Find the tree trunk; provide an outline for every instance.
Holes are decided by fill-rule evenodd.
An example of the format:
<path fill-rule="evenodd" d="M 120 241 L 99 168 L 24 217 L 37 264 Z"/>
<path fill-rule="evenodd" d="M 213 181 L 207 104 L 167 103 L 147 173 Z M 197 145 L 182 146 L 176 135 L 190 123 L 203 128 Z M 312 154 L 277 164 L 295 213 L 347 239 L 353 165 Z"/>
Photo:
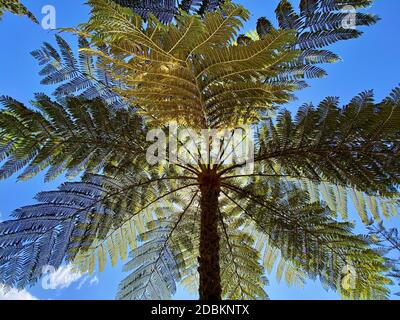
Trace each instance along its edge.
<path fill-rule="evenodd" d="M 200 184 L 201 198 L 200 202 L 201 212 L 200 250 L 199 265 L 200 286 L 199 288 L 200 300 L 221 300 L 221 296 L 222 290 L 221 285 L 219 253 L 220 247 L 220 240 L 218 232 L 218 200 L 220 192 L 220 185 L 218 177 L 210 171 L 200 177 Z"/>

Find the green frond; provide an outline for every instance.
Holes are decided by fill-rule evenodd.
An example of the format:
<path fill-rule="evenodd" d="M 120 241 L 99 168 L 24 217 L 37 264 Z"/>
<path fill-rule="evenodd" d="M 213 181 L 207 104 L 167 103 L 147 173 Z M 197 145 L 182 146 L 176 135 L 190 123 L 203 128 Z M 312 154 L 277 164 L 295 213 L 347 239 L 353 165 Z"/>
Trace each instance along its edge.
<path fill-rule="evenodd" d="M 0 0 L 0 21 L 4 11 L 8 11 L 14 14 L 29 17 L 33 22 L 38 23 L 38 22 L 34 15 L 18 0 Z"/>
<path fill-rule="evenodd" d="M 79 55 L 75 55 L 66 41 L 57 35 L 58 50 L 47 43 L 32 53 L 42 67 L 43 84 L 58 85 L 54 93 L 58 102 L 38 93 L 30 108 L 9 97 L 1 97 L 0 126 L 0 178 L 4 179 L 23 169 L 18 179 L 29 179 L 47 168 L 46 181 L 64 173 L 69 180 L 82 175 L 81 181 L 66 183 L 56 190 L 37 194 L 38 204 L 17 209 L 12 220 L 0 223 L 0 283 L 19 289 L 33 284 L 40 278 L 42 266 L 70 262 L 81 271 L 91 273 L 127 260 L 124 270 L 130 273 L 119 285 L 118 299 L 171 299 L 179 284 L 194 292 L 199 284 L 198 268 L 204 260 L 199 259 L 204 185 L 208 183 L 219 192 L 215 207 L 214 234 L 218 246 L 222 299 L 267 299 L 268 276 L 274 273 L 278 281 L 301 286 L 307 278 L 318 279 L 326 289 L 336 290 L 344 299 L 386 299 L 390 282 L 388 261 L 371 237 L 355 235 L 347 207 L 354 206 L 365 225 L 394 215 L 398 212 L 400 91 L 397 87 L 382 103 L 375 102 L 372 91 L 363 92 L 341 109 L 338 98 L 328 97 L 315 107 L 311 104 L 302 105 L 295 116 L 284 110 L 273 120 L 267 113 L 293 98 L 292 92 L 305 86 L 304 79 L 325 76 L 325 71 L 318 64 L 336 62 L 340 57 L 324 48 L 338 41 L 358 37 L 360 31 L 343 29 L 339 22 L 343 18 L 338 1 L 302 0 L 297 13 L 288 0 L 281 0 L 276 11 L 279 26 L 275 27 L 265 19 L 260 19 L 256 31 L 245 35 L 239 33 L 250 15 L 246 8 L 225 0 L 220 10 L 211 10 L 211 4 L 197 2 L 199 15 L 192 15 L 194 2 L 182 1 L 181 12 L 171 24 L 164 23 L 175 14 L 171 11 L 163 14 L 157 6 L 152 13 L 140 11 L 144 7 L 108 0 L 89 0 L 92 9 L 89 21 L 73 32 L 79 35 Z M 244 164 L 213 163 L 208 166 L 196 161 L 192 163 L 165 161 L 151 167 L 146 161 L 146 133 L 156 127 L 168 132 L 166 123 L 177 121 L 179 128 L 202 129 L 234 128 L 244 124 L 254 125 L 256 142 L 253 174 L 235 174 Z M 373 15 L 357 13 L 358 26 L 369 26 L 377 21 Z M 360 9 L 371 2 L 366 0 L 340 1 Z M 224 145 L 210 153 L 225 153 Z"/>
<path fill-rule="evenodd" d="M 348 220 L 349 203 L 353 206 L 364 224 L 369 225 L 372 221 L 379 222 L 383 217 L 388 218 L 391 216 L 396 216 L 399 209 L 397 202 L 399 196 L 396 194 L 389 196 L 369 195 L 368 193 L 359 191 L 350 187 L 345 187 L 341 185 L 337 185 L 323 181 L 320 182 L 302 178 L 301 179 L 289 178 L 287 180 L 296 184 L 308 193 L 312 202 L 324 201 L 335 216 L 339 214 L 342 219 L 346 221 Z"/>
<path fill-rule="evenodd" d="M 175 24 L 163 25 L 151 16 L 146 24 L 137 15 L 106 0 L 94 0 L 90 2 L 93 8 L 91 20 L 76 32 L 91 39 L 93 44 L 100 45 L 107 43 L 110 52 L 106 54 L 96 49 L 85 49 L 85 53 L 102 58 L 106 62 L 110 64 L 113 71 L 113 79 L 125 85 L 117 93 L 140 106 L 141 112 L 149 122 L 160 125 L 173 121 L 195 128 L 216 128 L 224 125 L 233 126 L 244 122 L 251 123 L 260 118 L 262 111 L 273 108 L 273 104 L 286 102 L 290 97 L 289 92 L 296 88 L 289 84 L 266 84 L 267 80 L 276 76 L 280 66 L 291 61 L 298 56 L 297 50 L 288 50 L 288 46 L 296 39 L 294 33 L 289 30 L 277 31 L 246 46 L 236 46 L 234 42 L 243 22 L 248 19 L 250 13 L 241 6 L 227 1 L 222 5 L 222 11 L 207 12 L 203 17 L 184 14 L 180 15 Z M 249 90 L 237 90 L 223 97 L 218 93 L 225 86 L 237 81 L 246 82 Z M 264 85 L 268 90 L 260 90 Z M 216 102 L 215 96 L 220 97 Z"/>
<path fill-rule="evenodd" d="M 2 97 L 0 102 L 4 108 L 0 113 L 0 146 L 5 149 L 1 157 L 6 160 L 0 170 L 0 178 L 4 179 L 9 177 L 23 168 L 26 169 L 19 175 L 19 179 L 24 180 L 31 178 L 44 169 L 48 168 L 47 180 L 53 179 L 58 175 L 66 171 L 70 178 L 74 177 L 83 171 L 95 173 L 108 168 L 112 170 L 113 164 L 118 163 L 118 166 L 130 165 L 133 160 L 140 154 L 145 153 L 145 133 L 143 132 L 142 121 L 136 116 L 134 111 L 120 110 L 115 113 L 109 110 L 101 100 L 88 100 L 81 98 L 67 98 L 64 105 L 51 101 L 49 97 L 39 93 L 32 103 L 36 109 L 32 109 L 9 97 Z"/>
<path fill-rule="evenodd" d="M 239 231 L 238 228 L 241 222 L 237 217 L 237 208 L 232 208 L 229 203 L 219 208 L 220 218 L 221 248 L 221 280 L 223 291 L 223 297 L 229 300 L 264 300 L 269 298 L 264 289 L 268 282 L 264 274 L 264 269 L 260 262 L 260 253 L 255 247 L 255 238 L 244 231 Z"/>
<path fill-rule="evenodd" d="M 385 261 L 378 252 L 371 249 L 370 244 L 363 236 L 353 235 L 351 224 L 338 222 L 333 219 L 330 210 L 317 203 L 310 204 L 306 193 L 297 191 L 291 187 L 270 182 L 250 183 L 243 187 L 231 182 L 223 185 L 223 194 L 234 204 L 239 207 L 243 215 L 257 226 L 258 230 L 268 236 L 268 244 L 273 247 L 267 249 L 264 260 L 269 271 L 276 265 L 278 281 L 282 278 L 289 265 L 289 272 L 284 276 L 290 280 L 292 276 L 298 281 L 302 279 L 302 272 L 312 278 L 317 278 L 328 287 L 338 291 L 344 297 L 356 299 L 386 299 L 388 292 L 386 287 L 390 282 L 384 275 L 386 268 Z M 349 264 L 355 270 L 357 275 L 351 288 L 342 285 L 343 273 Z M 279 252 L 274 247 L 279 248 L 282 259 L 279 259 Z"/>
<path fill-rule="evenodd" d="M 325 49 L 336 42 L 357 38 L 362 34 L 361 27 L 375 24 L 380 19 L 375 15 L 358 11 L 357 9 L 366 7 L 372 3 L 372 1 L 357 0 L 344 1 L 306 0 L 301 0 L 299 4 L 299 9 L 296 11 L 291 2 L 287 0 L 281 0 L 275 10 L 278 26 L 274 26 L 269 20 L 264 17 L 260 18 L 257 24 L 257 34 L 251 38 L 262 38 L 277 30 L 294 30 L 296 33 L 296 40 L 292 47 L 301 51 L 300 55 L 295 59 L 288 63 L 281 66 L 281 71 L 276 77 L 270 80 L 276 83 L 287 83 L 294 82 L 301 89 L 308 85 L 303 81 L 308 78 L 318 78 L 326 76 L 326 71 L 320 66 L 314 64 L 333 63 L 341 59 L 337 54 Z M 354 15 L 344 11 L 343 8 L 349 5 L 355 10 Z M 345 26 L 345 22 L 350 22 L 354 25 Z"/>
<path fill-rule="evenodd" d="M 260 146 L 256 152 L 255 161 L 265 168 L 279 168 L 281 174 L 297 178 L 304 178 L 316 181 L 345 186 L 370 195 L 390 198 L 396 197 L 399 180 L 397 165 L 399 153 L 399 132 L 396 127 L 400 120 L 399 100 L 397 94 L 398 88 L 393 91 L 391 97 L 378 104 L 373 102 L 372 92 L 366 92 L 356 97 L 347 105 L 343 108 L 338 108 L 338 100 L 334 98 L 328 98 L 321 102 L 317 109 L 310 105 L 303 105 L 298 112 L 294 120 L 288 111 L 282 111 L 270 130 L 270 123 L 264 124 L 266 130 L 260 130 L 257 140 Z M 365 218 L 364 205 L 355 201 L 361 215 Z M 332 190 L 329 197 L 324 197 L 334 207 Z M 276 174 L 270 170 L 259 174 Z"/>

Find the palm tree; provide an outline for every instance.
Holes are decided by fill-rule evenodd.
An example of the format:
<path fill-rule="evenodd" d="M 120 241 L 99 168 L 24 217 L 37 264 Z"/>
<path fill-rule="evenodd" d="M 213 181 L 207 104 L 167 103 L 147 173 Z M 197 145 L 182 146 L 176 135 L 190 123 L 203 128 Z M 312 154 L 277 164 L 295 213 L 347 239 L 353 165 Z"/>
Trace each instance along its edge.
<path fill-rule="evenodd" d="M 32 13 L 22 4 L 17 0 L 0 0 L 0 20 L 2 16 L 4 11 L 8 11 L 14 14 L 28 16 L 30 19 L 36 23 L 38 23 L 38 22 Z"/>
<path fill-rule="evenodd" d="M 66 42 L 57 36 L 62 55 L 48 44 L 34 53 L 43 67 L 44 83 L 65 82 L 56 90 L 57 102 L 38 94 L 31 109 L 9 97 L 2 97 L 4 109 L 0 114 L 0 159 L 7 159 L 0 171 L 0 178 L 6 178 L 25 167 L 19 179 L 27 179 L 48 167 L 47 180 L 65 171 L 71 178 L 84 171 L 81 181 L 62 184 L 58 191 L 40 193 L 36 198 L 42 203 L 18 209 L 14 214 L 17 219 L 0 224 L 0 282 L 10 286 L 24 287 L 37 281 L 44 265 L 60 266 L 64 259 L 74 262 L 83 271 L 104 270 L 108 254 L 113 265 L 131 249 L 131 259 L 125 267 L 133 272 L 121 283 L 118 296 L 123 299 L 168 298 L 173 294 L 177 281 L 192 288 L 198 283 L 200 299 L 266 299 L 264 269 L 271 269 L 278 259 L 278 277 L 284 274 L 289 283 L 302 282 L 305 276 L 316 277 L 348 298 L 384 298 L 388 295 L 385 259 L 372 248 L 370 239 L 352 233 L 352 223 L 337 220 L 337 212 L 346 218 L 346 188 L 352 190 L 361 216 L 369 220 L 365 200 L 370 206 L 370 211 L 377 220 L 380 212 L 386 216 L 398 209 L 392 198 L 397 197 L 399 136 L 396 126 L 399 120 L 399 87 L 381 103 L 375 103 L 372 92 L 362 93 L 341 109 L 336 98 L 327 98 L 317 106 L 302 105 L 293 121 L 288 111 L 281 111 L 276 120 L 271 120 L 267 112 L 291 98 L 291 93 L 304 85 L 303 78 L 324 73 L 315 64 L 337 60 L 337 55 L 319 48 L 336 41 L 358 36 L 359 32 L 347 32 L 336 25 L 339 18 L 333 15 L 330 32 L 318 28 L 306 31 L 313 6 L 316 17 L 324 1 L 301 1 L 302 15 L 298 17 L 286 1 L 282 1 L 277 11 L 281 28 L 275 28 L 264 19 L 259 20 L 257 37 L 236 36 L 249 13 L 242 7 L 226 1 L 221 10 L 208 13 L 202 17 L 184 14 L 176 16 L 176 23 L 165 26 L 150 15 L 146 23 L 129 9 L 124 9 L 105 0 L 92 0 L 92 18 L 77 33 L 81 36 L 79 66 Z M 187 148 L 183 140 L 177 139 L 180 150 L 199 154 L 194 162 L 177 161 L 148 165 L 145 154 L 152 143 L 146 139 L 151 129 L 160 128 L 167 134 L 172 120 L 182 128 L 215 130 L 232 129 L 245 124 L 255 127 L 254 173 L 237 173 L 246 163 L 227 164 L 229 138 L 216 150 L 209 149 L 204 152 L 216 154 L 215 163 L 203 163 L 204 150 Z M 357 276 L 351 288 L 342 285 L 343 271 L 355 269 Z M 368 25 L 377 19 L 366 15 L 359 24 Z M 64 96 L 72 92 L 81 92 L 80 97 Z"/>

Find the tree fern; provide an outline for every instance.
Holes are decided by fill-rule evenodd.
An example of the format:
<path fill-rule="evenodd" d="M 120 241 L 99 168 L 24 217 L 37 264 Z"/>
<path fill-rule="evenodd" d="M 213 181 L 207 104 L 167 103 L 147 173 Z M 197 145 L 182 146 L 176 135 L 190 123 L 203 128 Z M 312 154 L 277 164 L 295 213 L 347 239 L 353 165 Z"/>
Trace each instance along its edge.
<path fill-rule="evenodd" d="M 304 49 L 299 45 L 300 34 L 288 29 L 302 27 L 285 0 L 278 10 L 281 31 L 266 23 L 259 25 L 260 39 L 238 35 L 250 12 L 226 0 L 221 10 L 205 13 L 202 17 L 181 13 L 173 24 L 165 25 L 153 15 L 141 16 L 108 0 L 91 0 L 92 14 L 90 21 L 76 31 L 82 38 L 79 60 L 62 39 L 58 38 L 60 53 L 47 44 L 34 54 L 44 66 L 45 83 L 61 83 L 56 102 L 43 95 L 38 95 L 31 109 L 8 97 L 2 98 L 3 108 L 0 114 L 0 159 L 5 160 L 0 175 L 5 178 L 24 168 L 21 178 L 28 178 L 49 167 L 48 178 L 66 171 L 69 178 L 83 172 L 82 181 L 63 184 L 58 191 L 40 193 L 37 198 L 41 203 L 15 211 L 15 219 L 0 224 L 0 282 L 10 286 L 22 287 L 34 283 L 40 276 L 42 267 L 49 264 L 56 266 L 67 260 L 84 272 L 104 269 L 108 260 L 113 265 L 131 255 L 125 269 L 130 273 L 120 286 L 118 297 L 125 299 L 167 299 L 173 296 L 177 283 L 190 288 L 197 284 L 200 299 L 267 299 L 265 288 L 268 281 L 264 274 L 276 267 L 276 278 L 291 284 L 301 284 L 305 278 L 319 279 L 324 286 L 338 291 L 345 299 L 383 299 L 388 297 L 389 269 L 387 262 L 370 237 L 354 234 L 353 225 L 337 216 L 346 217 L 346 191 L 354 191 L 354 198 L 365 221 L 379 214 L 378 205 L 387 199 L 395 202 L 398 196 L 399 114 L 400 89 L 396 88 L 383 102 L 376 103 L 371 92 L 362 93 L 341 109 L 337 98 L 327 98 L 316 107 L 309 104 L 301 107 L 294 118 L 284 109 L 274 121 L 266 112 L 289 100 L 297 86 L 295 82 L 276 82 L 292 63 L 296 64 Z M 234 128 L 243 124 L 254 124 L 257 131 L 253 174 L 241 174 L 237 172 L 245 163 L 228 164 L 223 143 L 218 150 L 205 150 L 217 154 L 217 161 L 210 164 L 166 161 L 152 167 L 144 160 L 147 148 L 146 133 L 155 126 L 162 128 L 171 121 L 177 121 L 179 128 L 202 129 Z M 302 1 L 302 14 L 307 16 L 318 4 L 321 12 L 337 11 L 338 2 Z M 357 275 L 350 287 L 342 284 L 351 268 Z M 336 23 L 322 17 L 315 26 L 320 31 L 322 23 L 335 29 Z M 123 98 L 125 108 L 115 108 L 110 96 Z M 387 216 L 399 207 L 382 205 L 381 216 Z M 322 62 L 331 53 L 321 54 L 309 61 Z M 317 43 L 332 43 L 331 38 L 322 37 Z M 307 67 L 310 76 L 319 70 Z M 84 97 L 68 97 L 70 92 Z M 98 92 L 98 82 L 105 91 Z M 89 100 L 91 94 L 100 99 Z M 352 1 L 361 4 L 369 1 Z"/>
<path fill-rule="evenodd" d="M 260 288 L 265 285 L 265 281 L 259 282 L 261 257 L 267 270 L 276 258 L 267 256 L 278 247 L 280 259 L 277 277 L 281 278 L 284 271 L 288 282 L 304 280 L 303 273 L 310 277 L 317 277 L 328 286 L 340 290 L 341 271 L 350 261 L 360 275 L 355 291 L 341 293 L 346 298 L 383 298 L 387 295 L 384 286 L 388 282 L 381 274 L 386 268 L 381 256 L 369 248 L 369 243 L 365 238 L 353 235 L 349 224 L 335 221 L 331 211 L 317 202 L 309 201 L 307 194 L 298 190 L 295 181 L 287 180 L 288 176 L 297 177 L 303 175 L 312 181 L 326 179 L 332 183 L 338 182 L 338 176 L 323 168 L 311 171 L 308 165 L 303 165 L 304 169 L 294 171 L 301 162 L 298 154 L 296 163 L 279 160 L 294 146 L 302 147 L 305 143 L 318 141 L 322 150 L 344 136 L 336 134 L 325 121 L 332 121 L 354 141 L 370 142 L 365 138 L 371 131 L 383 139 L 375 142 L 367 160 L 379 164 L 392 179 L 387 182 L 376 173 L 374 183 L 364 176 L 339 177 L 347 184 L 365 188 L 365 193 L 374 189 L 393 194 L 393 190 L 380 187 L 396 181 L 396 172 L 392 172 L 389 165 L 396 155 L 392 153 L 398 142 L 388 114 L 397 117 L 397 89 L 390 97 L 375 106 L 367 118 L 357 121 L 348 116 L 352 108 L 352 104 L 341 110 L 331 105 L 333 115 L 328 116 L 326 101 L 317 109 L 300 109 L 295 123 L 284 111 L 275 124 L 269 136 L 264 136 L 266 130 L 260 131 L 258 156 L 263 156 L 254 160 L 265 170 L 252 176 L 233 176 L 230 167 L 221 168 L 220 230 L 221 270 L 224 285 L 223 296 L 234 298 L 266 298 Z M 198 187 L 197 178 L 183 168 L 181 172 L 157 178 L 156 168 L 138 174 L 134 166 L 125 166 L 111 172 L 118 173 L 118 179 L 104 176 L 88 176 L 83 183 L 68 183 L 58 191 L 39 194 L 38 199 L 46 203 L 42 205 L 23 208 L 15 213 L 17 220 L 1 224 L 2 261 L 2 281 L 10 285 L 23 286 L 33 282 L 39 275 L 39 267 L 53 261 L 62 261 L 62 257 L 75 262 L 84 272 L 104 268 L 106 255 L 114 265 L 119 257 L 125 258 L 129 245 L 134 253 L 138 243 L 144 242 L 144 251 L 151 241 L 163 239 L 162 234 L 176 228 L 175 236 L 165 248 L 174 258 L 176 269 L 171 266 L 172 278 L 158 279 L 170 283 L 164 288 L 170 288 L 169 294 L 173 293 L 172 279 L 179 281 L 195 278 L 194 274 L 197 264 L 195 257 L 199 238 L 199 215 L 194 204 L 195 198 L 190 198 L 188 191 L 195 192 Z M 164 200 L 179 206 L 182 210 L 153 211 L 151 205 Z M 122 297 L 136 297 L 134 288 L 140 287 L 139 282 L 131 287 L 125 282 L 121 286 Z M 59 235 L 52 233 L 53 229 L 62 231 L 66 222 L 72 231 L 70 238 L 57 241 Z M 264 171 L 275 166 L 265 162 L 268 154 L 268 159 L 275 159 L 286 174 Z M 35 268 L 24 263 L 27 254 L 35 254 L 38 260 Z M 352 153 L 358 154 L 358 171 L 363 167 L 363 152 L 354 147 Z M 235 288 L 230 280 L 235 273 L 243 274 L 235 279 L 242 279 Z M 64 244 L 64 251 L 48 248 L 53 243 Z M 383 121 L 386 125 L 381 133 L 371 130 Z M 139 271 L 135 268 L 129 283 L 144 280 L 134 275 Z M 168 230 L 162 222 L 166 217 L 174 223 Z M 161 226 L 161 230 L 146 228 L 157 216 L 154 226 Z M 150 292 L 145 297 L 160 298 L 160 292 Z M 391 141 L 390 150 L 379 141 L 387 141 L 383 134 Z M 311 131 L 306 130 L 310 118 L 314 124 Z M 379 156 L 385 152 L 386 165 Z M 363 276 L 372 273 L 375 275 L 367 279 Z M 247 287 L 243 290 L 238 287 L 247 283 Z M 257 236 L 258 232 L 265 235 L 263 239 Z M 311 160 L 311 148 L 306 157 Z M 346 125 L 349 121 L 352 125 L 350 130 Z M 286 149 L 280 149 L 284 140 Z M 51 242 L 47 237 L 56 237 Z M 177 277 L 178 272 L 182 272 L 182 277 Z M 38 127 L 45 131 L 47 126 Z M 193 213 L 187 214 L 186 207 Z M 51 256 L 57 252 L 57 259 Z M 314 175 L 320 171 L 322 176 Z"/>
<path fill-rule="evenodd" d="M 235 46 L 231 44 L 243 22 L 248 19 L 249 13 L 243 7 L 227 2 L 223 5 L 223 11 L 210 12 L 204 18 L 204 22 L 197 16 L 183 14 L 177 18 L 177 25 L 171 24 L 166 27 L 152 17 L 146 24 L 130 11 L 103 0 L 90 1 L 93 7 L 91 19 L 79 33 L 90 37 L 95 36 L 97 46 L 106 40 L 110 50 L 108 55 L 93 49 L 83 50 L 88 54 L 92 54 L 100 57 L 113 66 L 113 78 L 124 83 L 122 90 L 117 90 L 122 96 L 139 105 L 143 115 L 157 123 L 165 123 L 173 119 L 188 126 L 200 128 L 214 127 L 246 121 L 251 122 L 258 118 L 263 110 L 272 108 L 273 103 L 288 101 L 291 85 L 276 86 L 265 83 L 265 78 L 275 75 L 277 66 L 292 59 L 297 55 L 296 51 L 287 50 L 287 46 L 294 40 L 292 32 L 287 30 L 275 32 L 248 46 Z M 246 82 L 251 76 L 255 81 Z M 118 15 L 121 19 L 109 19 Z M 226 95 L 227 90 L 232 96 Z"/>

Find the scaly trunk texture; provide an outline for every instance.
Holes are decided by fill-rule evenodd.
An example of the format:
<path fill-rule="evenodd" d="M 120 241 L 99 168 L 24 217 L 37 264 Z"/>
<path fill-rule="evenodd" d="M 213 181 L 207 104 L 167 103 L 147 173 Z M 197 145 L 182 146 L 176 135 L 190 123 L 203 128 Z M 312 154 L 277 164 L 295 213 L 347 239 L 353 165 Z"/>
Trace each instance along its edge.
<path fill-rule="evenodd" d="M 200 246 L 199 268 L 198 268 L 200 279 L 200 286 L 199 288 L 200 300 L 210 301 L 217 300 L 221 300 L 221 296 L 222 290 L 221 285 L 219 253 L 220 247 L 220 240 L 218 232 L 218 200 L 220 192 L 220 187 L 219 178 L 212 172 L 207 172 L 202 175 L 199 180 L 200 184 L 201 198 L 200 202 L 201 212 L 201 223 Z"/>

